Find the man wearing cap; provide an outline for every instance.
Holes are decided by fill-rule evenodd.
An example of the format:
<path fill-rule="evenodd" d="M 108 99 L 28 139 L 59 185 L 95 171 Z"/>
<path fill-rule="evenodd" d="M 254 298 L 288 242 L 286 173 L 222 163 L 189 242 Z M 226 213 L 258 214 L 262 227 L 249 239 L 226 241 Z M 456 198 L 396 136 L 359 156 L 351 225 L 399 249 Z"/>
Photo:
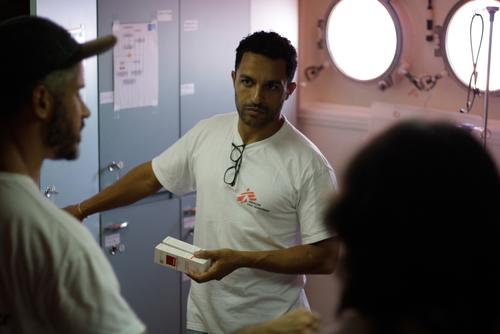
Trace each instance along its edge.
<path fill-rule="evenodd" d="M 107 36 L 79 45 L 66 30 L 47 19 L 27 16 L 12 19 L 0 24 L 0 39 L 5 47 L 0 54 L 0 95 L 3 106 L 0 112 L 0 333 L 141 333 L 146 329 L 120 294 L 118 282 L 109 264 L 89 232 L 71 216 L 56 207 L 41 195 L 38 188 L 41 166 L 44 158 L 74 160 L 78 155 L 80 133 L 90 113 L 78 93 L 84 86 L 82 60 L 111 48 L 116 42 L 115 36 Z"/>

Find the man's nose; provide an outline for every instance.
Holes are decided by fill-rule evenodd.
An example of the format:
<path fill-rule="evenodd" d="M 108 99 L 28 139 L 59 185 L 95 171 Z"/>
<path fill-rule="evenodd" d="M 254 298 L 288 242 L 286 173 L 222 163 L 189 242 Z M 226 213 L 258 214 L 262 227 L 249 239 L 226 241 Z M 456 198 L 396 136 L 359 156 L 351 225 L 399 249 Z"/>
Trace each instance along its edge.
<path fill-rule="evenodd" d="M 262 90 L 260 86 L 256 85 L 254 88 L 254 90 L 252 93 L 252 103 L 256 104 L 260 104 L 263 100 L 263 94 Z"/>
<path fill-rule="evenodd" d="M 91 112 L 87 106 L 84 102 L 81 103 L 81 107 L 82 113 L 81 111 L 82 117 L 82 118 L 86 118 L 90 117 L 91 113 Z"/>

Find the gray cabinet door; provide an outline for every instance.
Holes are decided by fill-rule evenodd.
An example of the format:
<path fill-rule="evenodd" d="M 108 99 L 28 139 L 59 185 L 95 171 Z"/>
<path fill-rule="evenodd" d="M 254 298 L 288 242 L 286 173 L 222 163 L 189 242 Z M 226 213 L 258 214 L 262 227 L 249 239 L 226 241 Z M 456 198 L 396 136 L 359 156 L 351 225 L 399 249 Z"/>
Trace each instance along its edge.
<path fill-rule="evenodd" d="M 150 334 L 174 334 L 181 333 L 181 307 L 180 303 L 181 277 L 180 273 L 154 263 L 154 247 L 168 235 L 179 238 L 179 209 L 180 205 L 178 199 L 164 199 L 165 194 L 158 194 L 135 205 L 106 212 L 101 214 L 102 232 L 102 246 L 119 279 L 122 293 L 141 320 L 145 323 Z"/>
<path fill-rule="evenodd" d="M 142 162 L 149 161 L 177 140 L 179 136 L 179 45 L 178 22 L 179 5 L 177 0 L 144 0 L 139 2 L 135 0 L 107 0 L 98 2 L 98 31 L 99 35 L 112 33 L 112 25 L 115 20 L 121 23 L 146 23 L 157 19 L 160 13 L 168 12 L 169 19 L 158 20 L 158 45 L 159 87 L 158 106 L 125 109 L 115 112 L 112 103 L 105 104 L 101 101 L 99 114 L 100 154 L 99 153 L 101 174 L 100 181 L 101 190 L 113 183 L 117 178 Z M 113 92 L 113 58 L 111 52 L 99 57 L 99 93 Z M 113 162 L 123 162 L 123 169 L 110 172 L 107 167 Z"/>
<path fill-rule="evenodd" d="M 231 77 L 231 72 L 234 68 L 235 50 L 240 40 L 250 32 L 250 0 L 180 0 L 180 7 L 181 16 L 180 23 L 180 121 L 181 135 L 183 135 L 199 121 L 219 113 L 235 112 L 234 94 Z M 195 193 L 182 198 L 183 225 L 181 238 L 187 242 L 192 243 L 193 239 L 191 228 L 195 218 L 195 206 L 196 200 Z M 181 288 L 182 310 L 182 326 L 185 331 L 187 298 L 190 286 L 190 280 L 183 277 Z"/>
<path fill-rule="evenodd" d="M 159 87 L 158 106 L 125 109 L 115 112 L 112 103 L 100 104 L 99 130 L 100 188 L 104 188 L 116 181 L 118 177 L 139 164 L 150 160 L 174 143 L 179 138 L 179 5 L 178 0 L 107 0 L 98 2 L 98 35 L 111 34 L 113 22 L 126 23 L 147 23 L 157 19 L 158 33 L 158 45 Z M 178 238 L 180 229 L 180 205 L 178 199 L 170 199 L 165 191 L 128 207 L 101 214 L 102 235 L 101 239 L 102 245 L 118 277 L 123 295 L 147 326 L 148 332 L 153 334 L 180 333 L 180 287 L 181 277 L 179 273 L 153 263 L 154 247 L 168 235 Z M 110 53 L 99 57 L 99 94 L 113 92 L 113 57 Z M 121 169 L 109 171 L 108 167 L 112 162 L 123 163 Z M 114 231 L 108 229 L 108 225 L 120 226 L 127 221 L 126 229 Z"/>
<path fill-rule="evenodd" d="M 234 68 L 235 56 L 235 50 L 240 40 L 250 32 L 250 0 L 182 0 L 180 4 L 181 8 L 180 34 L 181 76 L 181 134 L 185 133 L 190 129 L 200 120 L 216 114 L 235 111 L 234 94 L 231 77 L 231 72 Z"/>
<path fill-rule="evenodd" d="M 98 132 L 97 91 L 97 58 L 93 57 L 84 61 L 84 74 L 86 87 L 81 92 L 82 97 L 93 115 L 85 121 L 85 127 L 82 132 L 82 140 L 80 144 L 80 155 L 78 159 L 73 161 L 57 160 L 46 160 L 43 165 L 41 173 L 40 186 L 42 192 L 46 192 L 47 196 L 54 201 L 57 206 L 62 207 L 78 202 L 98 192 Z M 35 15 L 49 18 L 71 31 L 79 41 L 94 39 L 97 33 L 96 1 L 86 0 L 75 2 L 60 0 L 36 0 Z M 99 218 L 97 213 L 87 218 L 85 222 L 96 239 L 98 238 Z"/>

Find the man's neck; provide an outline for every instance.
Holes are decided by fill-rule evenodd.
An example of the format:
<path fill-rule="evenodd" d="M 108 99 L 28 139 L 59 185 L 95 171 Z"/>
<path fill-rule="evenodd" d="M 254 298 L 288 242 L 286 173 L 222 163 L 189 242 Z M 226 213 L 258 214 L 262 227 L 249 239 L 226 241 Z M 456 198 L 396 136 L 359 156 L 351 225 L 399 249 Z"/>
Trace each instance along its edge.
<path fill-rule="evenodd" d="M 34 182 L 38 184 L 40 180 L 40 172 L 45 153 L 41 145 L 39 136 L 34 136 L 32 131 L 15 132 L 8 129 L 0 128 L 0 171 L 5 172 L 21 174 L 26 175 L 33 179 Z"/>
<path fill-rule="evenodd" d="M 272 123 L 265 127 L 256 129 L 245 124 L 239 118 L 238 125 L 238 131 L 243 141 L 246 145 L 254 143 L 266 139 L 277 133 L 284 123 L 284 117 L 280 117 L 280 119 Z"/>

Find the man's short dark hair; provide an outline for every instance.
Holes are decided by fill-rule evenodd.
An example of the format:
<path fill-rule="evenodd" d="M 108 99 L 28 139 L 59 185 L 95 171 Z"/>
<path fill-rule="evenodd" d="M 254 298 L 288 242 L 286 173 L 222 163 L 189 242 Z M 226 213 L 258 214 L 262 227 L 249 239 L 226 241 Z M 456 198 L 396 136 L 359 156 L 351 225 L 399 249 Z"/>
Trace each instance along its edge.
<path fill-rule="evenodd" d="M 235 70 L 237 70 L 239 66 L 244 53 L 249 52 L 255 53 L 275 60 L 280 59 L 284 60 L 286 64 L 287 81 L 292 82 L 297 65 L 297 53 L 294 47 L 288 39 L 274 32 L 269 32 L 259 31 L 247 36 L 242 40 L 240 42 L 236 50 Z"/>
<path fill-rule="evenodd" d="M 48 19 L 34 16 L 20 16 L 0 23 L 0 39 L 4 47 L 0 53 L 0 97 L 3 104 L 1 116 L 10 116 L 15 113 L 17 109 L 27 102 L 31 95 L 33 87 L 54 71 L 67 69 L 84 59 L 110 49 L 116 42 L 116 38 L 111 35 L 106 36 L 81 44 L 76 41 L 66 29 Z"/>

